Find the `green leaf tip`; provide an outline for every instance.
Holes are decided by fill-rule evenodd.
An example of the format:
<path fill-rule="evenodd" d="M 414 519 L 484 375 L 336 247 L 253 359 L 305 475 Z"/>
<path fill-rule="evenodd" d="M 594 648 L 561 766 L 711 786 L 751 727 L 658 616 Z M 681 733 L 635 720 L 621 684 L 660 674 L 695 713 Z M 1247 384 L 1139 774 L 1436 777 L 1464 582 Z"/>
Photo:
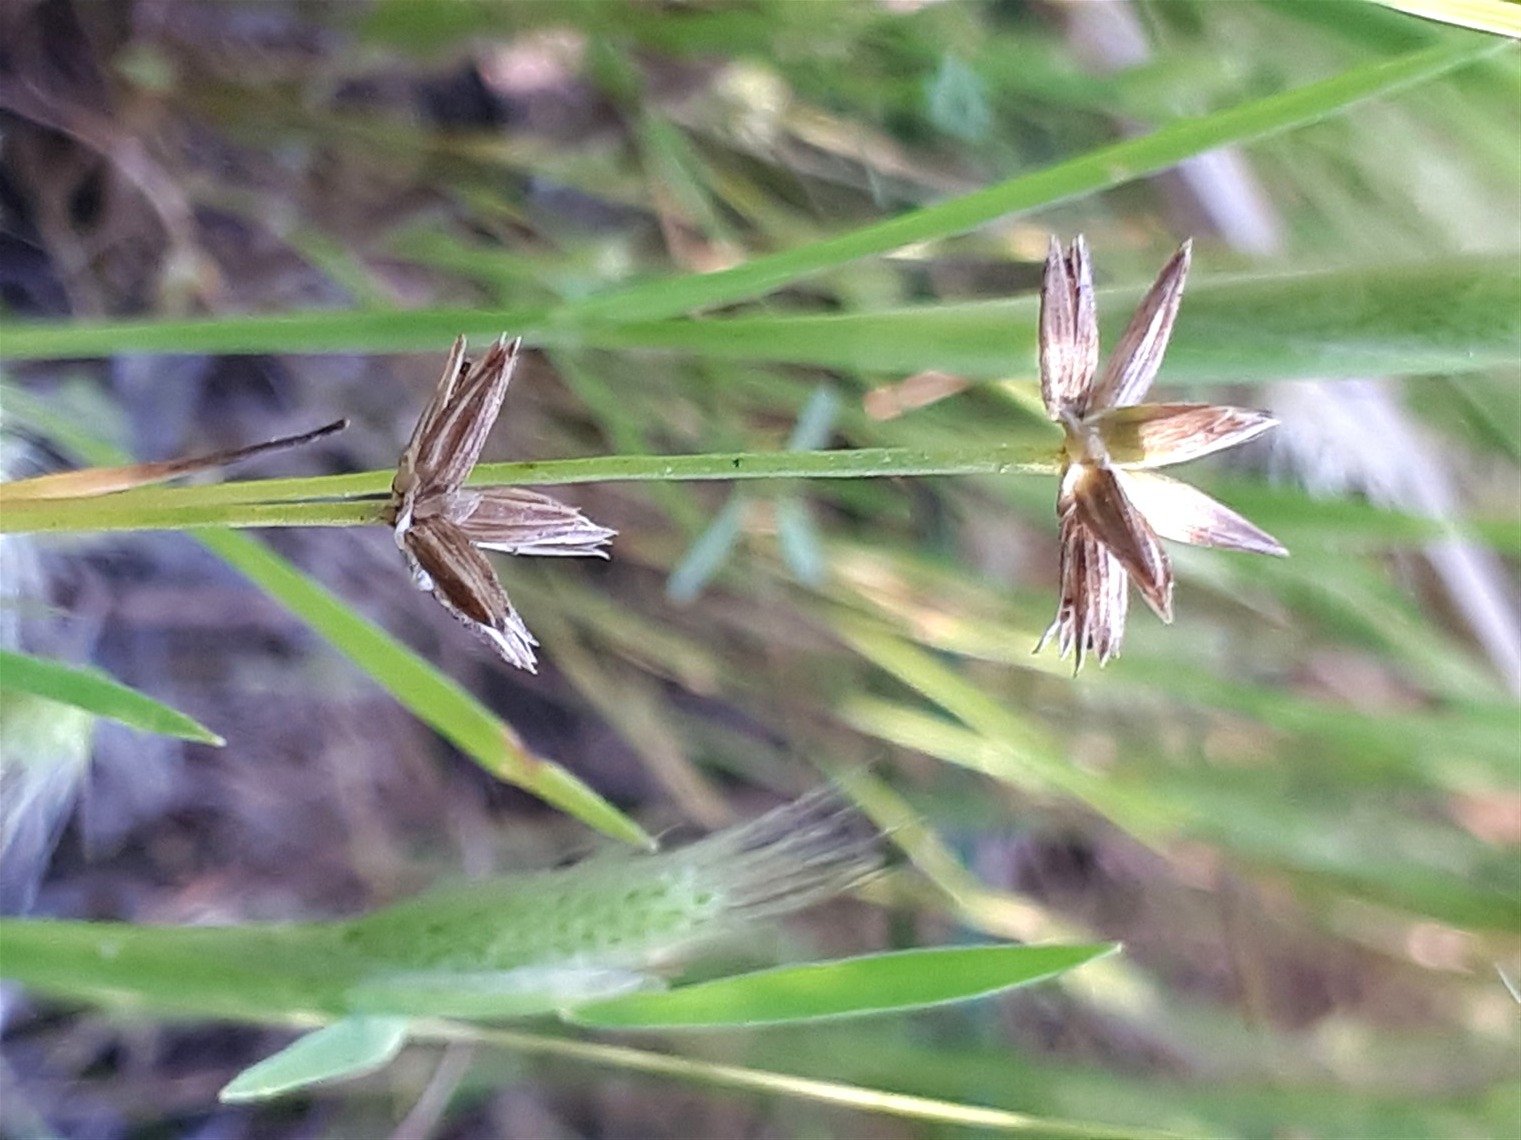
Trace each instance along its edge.
<path fill-rule="evenodd" d="M 0 650 L 0 689 L 27 693 L 81 709 L 97 716 L 117 721 L 138 730 L 220 747 L 226 743 L 224 739 L 192 718 L 118 682 L 93 668 L 74 666 L 9 650 Z"/>
<path fill-rule="evenodd" d="M 324 1081 L 355 1077 L 377 1071 L 391 1061 L 405 1045 L 410 1019 L 403 1017 L 354 1016 L 302 1036 L 281 1051 L 243 1071 L 221 1090 L 217 1099 L 224 1103 L 235 1104 L 259 1102 Z"/>

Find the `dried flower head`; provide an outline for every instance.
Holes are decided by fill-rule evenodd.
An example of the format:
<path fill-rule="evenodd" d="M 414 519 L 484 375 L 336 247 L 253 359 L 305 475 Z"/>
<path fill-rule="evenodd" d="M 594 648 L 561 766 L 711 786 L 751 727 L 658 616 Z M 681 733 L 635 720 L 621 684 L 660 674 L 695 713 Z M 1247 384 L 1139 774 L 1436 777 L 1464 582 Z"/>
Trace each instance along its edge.
<path fill-rule="evenodd" d="M 1264 411 L 1198 404 L 1140 405 L 1160 367 L 1177 314 L 1189 265 L 1191 244 L 1186 241 L 1164 267 L 1140 305 L 1103 370 L 1099 370 L 1098 329 L 1090 259 L 1084 239 L 1079 235 L 1065 252 L 1053 236 L 1047 258 L 1041 297 L 1039 348 L 1042 395 L 1048 413 L 1065 431 L 1064 464 L 1057 504 L 1061 550 L 1061 598 L 1057 616 L 1036 647 L 1037 652 L 1054 636 L 1063 657 L 1075 650 L 1077 669 L 1090 649 L 1103 665 L 1120 651 L 1128 605 L 1127 575 L 1164 623 L 1172 620 L 1173 573 L 1159 537 L 1191 544 L 1277 555 L 1288 553 L 1275 539 L 1204 493 L 1149 469 L 1181 462 L 1245 442 L 1272 427 L 1276 421 Z"/>
<path fill-rule="evenodd" d="M 462 485 L 477 461 L 502 404 L 522 342 L 502 336 L 478 362 L 465 357 L 465 337 L 457 338 L 438 384 L 399 463 L 385 517 L 420 589 L 430 590 L 446 610 L 488 643 L 510 664 L 535 672 L 534 638 L 526 628 L 480 548 L 524 555 L 585 556 L 608 557 L 603 548 L 616 533 L 585 518 L 579 511 L 542 494 L 509 487 L 466 489 Z"/>

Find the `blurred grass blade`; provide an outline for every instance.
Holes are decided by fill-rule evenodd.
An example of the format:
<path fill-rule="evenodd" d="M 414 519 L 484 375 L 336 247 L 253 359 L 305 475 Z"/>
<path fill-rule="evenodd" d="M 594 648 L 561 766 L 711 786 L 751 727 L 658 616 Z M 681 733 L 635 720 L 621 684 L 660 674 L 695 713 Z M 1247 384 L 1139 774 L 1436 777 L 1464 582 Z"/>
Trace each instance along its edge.
<path fill-rule="evenodd" d="M 1521 5 L 1514 0 L 1373 0 L 1378 4 L 1411 15 L 1456 26 L 1513 38 L 1521 37 Z"/>
<path fill-rule="evenodd" d="M 459 335 L 492 336 L 509 326 L 534 343 L 553 344 L 576 340 L 591 325 L 656 320 L 759 296 L 852 261 L 965 232 L 1011 213 L 1026 212 L 1131 182 L 1213 149 L 1261 138 L 1326 118 L 1364 100 L 1386 96 L 1433 79 L 1499 50 L 1505 44 L 1466 37 L 1359 66 L 1324 80 L 1196 118 L 1183 118 L 1143 137 L 1092 150 L 1068 161 L 832 238 L 754 260 L 723 271 L 650 281 L 549 309 L 291 313 L 238 319 L 49 323 L 11 322 L 6 331 L 6 355 L 12 360 L 170 351 L 216 353 L 423 350 Z"/>
<path fill-rule="evenodd" d="M 971 733 L 959 730 L 953 723 L 943 725 L 948 738 L 971 740 L 982 746 L 970 750 L 954 746 L 941 749 L 931 740 L 919 746 L 940 758 L 969 767 L 1022 790 L 1048 794 L 1059 792 L 1080 800 L 1144 840 L 1172 831 L 1176 816 L 1166 803 L 1142 790 L 1071 764 L 1043 725 L 1000 702 L 948 666 L 946 662 L 905 639 L 843 612 L 835 619 L 835 632 L 863 657 L 960 720 Z M 892 740 L 892 729 L 879 723 L 880 709 L 897 707 L 861 696 L 845 701 L 837 715 L 861 731 Z M 914 710 L 904 709 L 904 715 L 913 716 Z"/>
<path fill-rule="evenodd" d="M 88 1002 L 189 1015 L 276 1023 L 319 1015 L 334 1017 L 350 1012 L 340 1004 L 343 987 L 353 982 L 357 967 L 334 937 L 342 923 L 249 924 L 234 926 L 178 926 L 0 917 L 0 975 L 33 991 L 72 1002 Z"/>
<path fill-rule="evenodd" d="M 798 495 L 783 492 L 775 499 L 774 506 L 778 539 L 783 558 L 793 575 L 803 584 L 815 588 L 821 587 L 827 576 L 827 560 L 823 544 L 808 502 Z"/>
<path fill-rule="evenodd" d="M 1502 984 L 1513 1000 L 1517 1005 L 1521 1005 L 1521 989 L 1506 972 L 1503 966 L 1496 965 L 1496 971 Z"/>
<path fill-rule="evenodd" d="M 765 970 L 659 992 L 645 992 L 578 1007 L 568 1015 L 572 1021 L 601 1028 L 651 1029 L 739 1027 L 907 1011 L 980 998 L 1049 978 L 1116 950 L 1115 944 L 1077 946 L 989 946 L 918 949 Z"/>
<path fill-rule="evenodd" d="M 948 53 L 943 56 L 937 74 L 926 83 L 925 100 L 930 121 L 941 131 L 968 143 L 979 143 L 987 138 L 995 120 L 989 104 L 987 86 L 970 66 L 956 55 Z"/>
<path fill-rule="evenodd" d="M 303 1036 L 279 1052 L 243 1071 L 218 1093 L 222 1103 L 246 1103 L 267 1099 L 320 1082 L 364 1075 L 380 1069 L 394 1059 L 405 1043 L 410 1019 L 402 1017 L 360 1016 L 346 1018 Z"/>
<path fill-rule="evenodd" d="M 774 506 L 777 535 L 783 559 L 796 578 L 805 585 L 816 588 L 824 582 L 827 572 L 827 559 L 822 541 L 808 503 L 797 493 L 784 490 L 775 495 Z M 789 451 L 811 451 L 826 448 L 840 407 L 840 395 L 830 384 L 820 384 L 814 390 L 799 416 L 786 444 Z"/>
<path fill-rule="evenodd" d="M 224 739 L 190 717 L 114 680 L 94 668 L 78 667 L 9 650 L 0 650 L 0 689 L 27 693 L 81 709 L 97 716 L 117 721 L 138 730 L 219 746 L 225 743 Z"/>
<path fill-rule="evenodd" d="M 425 350 L 450 341 L 458 331 L 492 337 L 509 326 L 537 346 L 676 350 L 713 360 L 771 361 L 849 370 L 906 374 L 933 369 L 975 379 L 994 379 L 1033 370 L 1036 301 L 1033 295 L 1003 300 L 917 306 L 884 311 L 739 316 L 696 320 L 663 318 L 580 327 L 570 305 L 551 322 L 548 314 L 429 309 L 386 315 L 320 312 L 189 322 L 45 325 L 11 322 L 6 329 L 6 355 L 15 358 L 163 350 L 250 351 Z M 1373 264 L 1305 272 L 1196 277 L 1169 349 L 1163 382 L 1188 384 L 1466 372 L 1512 363 L 1521 328 L 1521 273 L 1513 256 L 1472 255 L 1412 264 Z M 1138 289 L 1101 290 L 1099 310 L 1118 322 L 1133 308 Z M 1106 323 L 1106 342 L 1118 331 Z"/>
<path fill-rule="evenodd" d="M 1196 279 L 1175 330 L 1162 375 L 1163 384 L 1206 385 L 1314 377 L 1324 379 L 1465 372 L 1512 364 L 1521 338 L 1521 269 L 1513 256 L 1474 256 L 1427 263 Z M 1036 298 L 1032 295 L 1012 299 L 833 314 L 764 315 L 652 322 L 588 330 L 584 342 L 606 349 L 667 349 L 715 360 L 765 361 L 895 375 L 938 369 L 971 379 L 995 379 L 1034 372 Z M 1101 291 L 1105 343 L 1112 343 L 1137 298 L 1138 289 Z"/>
<path fill-rule="evenodd" d="M 650 282 L 574 305 L 565 315 L 578 324 L 648 320 L 756 297 L 835 267 L 917 243 L 934 241 L 981 226 L 1005 215 L 1047 206 L 1130 182 L 1217 147 L 1240 144 L 1321 120 L 1365 99 L 1385 96 L 1433 78 L 1499 50 L 1491 41 L 1465 38 L 1359 66 L 1321 81 L 1195 118 L 1182 118 L 1146 136 L 1092 150 L 1063 163 L 835 237 L 710 274 Z"/>
<path fill-rule="evenodd" d="M 196 538 L 306 622 L 403 705 L 499 779 L 520 787 L 603 833 L 632 844 L 653 848 L 653 840 L 636 824 L 562 766 L 532 754 L 511 727 L 492 714 L 468 692 L 254 538 L 228 531 L 211 530 L 197 533 Z"/>
<path fill-rule="evenodd" d="M 798 418 L 786 445 L 788 451 L 811 451 L 824 449 L 828 443 L 840 408 L 840 397 L 835 388 L 827 384 L 821 384 L 814 389 Z"/>
<path fill-rule="evenodd" d="M 742 533 L 746 496 L 736 490 L 671 572 L 667 581 L 666 595 L 673 603 L 684 604 L 694 601 L 731 555 Z"/>
<path fill-rule="evenodd" d="M 1012 1135 L 1026 1135 L 1058 1140 L 1180 1140 L 1179 1133 L 1052 1117 L 1041 1117 L 975 1103 L 962 1103 L 843 1082 L 823 1080 L 614 1045 L 498 1029 L 481 1035 L 483 1039 L 520 1052 L 684 1080 L 692 1084 L 770 1094 L 900 1118 Z"/>

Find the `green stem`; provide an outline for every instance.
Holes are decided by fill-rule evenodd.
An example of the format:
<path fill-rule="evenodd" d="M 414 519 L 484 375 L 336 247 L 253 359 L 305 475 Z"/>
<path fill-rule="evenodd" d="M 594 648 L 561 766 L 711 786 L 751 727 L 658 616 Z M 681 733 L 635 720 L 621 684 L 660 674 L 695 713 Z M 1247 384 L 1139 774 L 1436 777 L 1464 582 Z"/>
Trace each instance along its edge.
<path fill-rule="evenodd" d="M 153 530 L 183 530 L 216 527 L 358 526 L 379 524 L 383 502 L 374 500 L 273 503 L 262 502 L 209 504 L 187 501 L 142 502 L 136 494 L 128 492 L 116 495 L 74 499 L 24 500 L 5 504 L 0 516 L 0 533 L 54 533 Z M 186 488 L 186 501 L 192 491 L 202 488 Z"/>
<path fill-rule="evenodd" d="M 360 474 L 312 478 L 246 481 L 197 487 L 145 489 L 89 498 L 38 500 L 6 497 L 0 488 L 0 533 L 139 530 L 208 527 L 353 526 L 377 524 L 393 472 L 377 471 Z M 1001 446 L 943 451 L 909 448 L 871 448 L 827 451 L 736 453 L 659 456 L 613 456 L 564 460 L 480 465 L 471 476 L 470 485 L 544 486 L 599 482 L 912 477 L 1003 474 L 1051 475 L 1057 471 L 1057 456 L 1051 446 Z"/>

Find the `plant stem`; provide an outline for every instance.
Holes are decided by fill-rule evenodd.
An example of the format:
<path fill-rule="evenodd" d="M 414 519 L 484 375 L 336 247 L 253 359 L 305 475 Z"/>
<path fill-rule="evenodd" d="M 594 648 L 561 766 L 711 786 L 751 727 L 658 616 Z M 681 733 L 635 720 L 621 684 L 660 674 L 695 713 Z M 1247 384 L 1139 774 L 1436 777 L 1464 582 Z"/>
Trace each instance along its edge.
<path fill-rule="evenodd" d="M 352 526 L 378 524 L 392 475 L 388 470 L 360 474 L 310 478 L 245 481 L 186 488 L 154 488 L 85 498 L 8 501 L 0 485 L 0 533 L 184 529 L 202 527 Z M 1057 470 L 1057 455 L 1049 446 L 1002 446 L 938 451 L 912 448 L 876 448 L 799 452 L 763 452 L 657 456 L 615 456 L 536 462 L 485 464 L 473 471 L 469 485 L 544 486 L 600 482 L 913 477 L 989 474 L 1050 475 Z"/>

